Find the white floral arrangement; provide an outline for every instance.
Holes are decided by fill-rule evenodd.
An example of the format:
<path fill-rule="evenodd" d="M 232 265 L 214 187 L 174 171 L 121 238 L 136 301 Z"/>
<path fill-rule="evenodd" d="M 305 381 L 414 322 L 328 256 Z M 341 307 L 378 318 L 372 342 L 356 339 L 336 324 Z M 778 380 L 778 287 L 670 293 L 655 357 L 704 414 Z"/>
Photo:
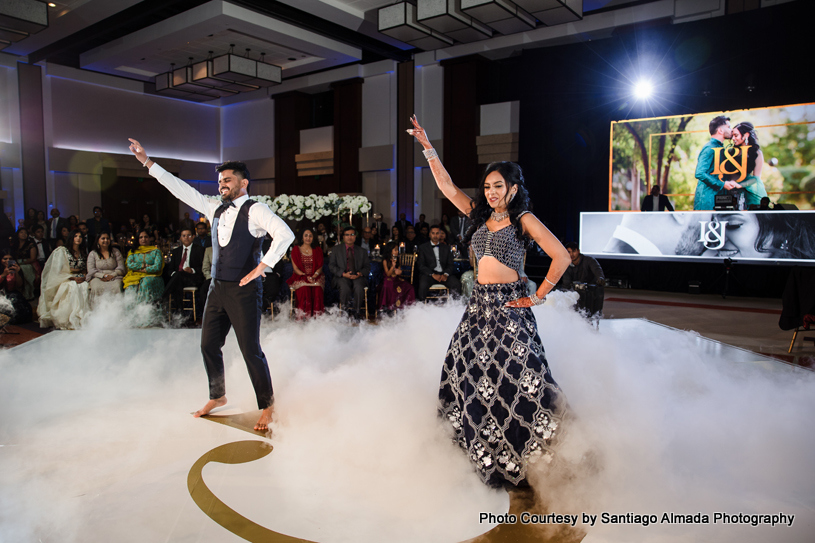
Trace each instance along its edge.
<path fill-rule="evenodd" d="M 272 211 L 282 218 L 289 220 L 298 220 L 307 219 L 313 221 L 317 221 L 325 217 L 333 217 L 340 213 L 343 217 L 349 214 L 358 215 L 364 214 L 370 211 L 372 207 L 371 202 L 364 196 L 355 196 L 347 195 L 341 197 L 334 193 L 326 195 L 313 194 L 305 196 L 299 195 L 288 195 L 284 194 L 273 198 L 267 195 L 249 195 L 251 199 L 269 206 Z M 208 197 L 216 201 L 220 201 L 220 197 Z"/>

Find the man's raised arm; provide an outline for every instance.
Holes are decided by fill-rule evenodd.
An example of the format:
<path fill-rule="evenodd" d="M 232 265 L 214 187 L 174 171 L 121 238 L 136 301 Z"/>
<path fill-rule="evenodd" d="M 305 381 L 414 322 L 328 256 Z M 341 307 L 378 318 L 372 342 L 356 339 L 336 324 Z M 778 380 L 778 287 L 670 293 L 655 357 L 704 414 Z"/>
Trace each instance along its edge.
<path fill-rule="evenodd" d="M 149 157 L 143 146 L 136 139 L 128 138 L 131 143 L 129 147 L 131 151 L 143 166 L 149 168 L 149 174 L 155 178 L 177 198 L 198 211 L 205 214 L 211 221 L 211 216 L 218 203 L 204 196 L 185 182 L 165 170 L 151 159 Z"/>

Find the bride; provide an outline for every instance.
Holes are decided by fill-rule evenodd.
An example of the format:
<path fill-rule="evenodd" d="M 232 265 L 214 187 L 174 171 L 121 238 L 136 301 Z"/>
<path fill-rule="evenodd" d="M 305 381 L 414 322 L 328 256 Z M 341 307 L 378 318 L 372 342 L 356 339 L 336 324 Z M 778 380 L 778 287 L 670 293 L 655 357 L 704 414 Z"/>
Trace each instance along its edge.
<path fill-rule="evenodd" d="M 478 262 L 478 276 L 464 314 L 451 340 L 443 367 L 439 394 L 441 415 L 451 423 L 460 446 L 466 450 L 483 481 L 492 486 L 525 485 L 529 459 L 542 456 L 551 457 L 565 410 L 565 399 L 549 369 L 531 307 L 540 304 L 570 264 L 570 255 L 549 230 L 529 210 L 530 204 L 520 166 L 511 162 L 496 162 L 487 166 L 474 202 L 454 184 L 414 115 L 411 133 L 422 146 L 439 189 L 461 211 L 471 219 L 472 225 L 464 240 L 470 243 Z M 553 259 L 548 274 L 535 293 L 528 295 L 526 283 L 519 278 L 530 237 Z"/>
<path fill-rule="evenodd" d="M 75 230 L 68 236 L 69 243 L 54 250 L 45 264 L 42 275 L 41 292 L 37 310 L 40 324 L 43 328 L 53 326 L 60 329 L 78 329 L 89 309 L 89 289 L 85 280 L 87 256 L 83 246 L 83 235 L 79 230 Z"/>

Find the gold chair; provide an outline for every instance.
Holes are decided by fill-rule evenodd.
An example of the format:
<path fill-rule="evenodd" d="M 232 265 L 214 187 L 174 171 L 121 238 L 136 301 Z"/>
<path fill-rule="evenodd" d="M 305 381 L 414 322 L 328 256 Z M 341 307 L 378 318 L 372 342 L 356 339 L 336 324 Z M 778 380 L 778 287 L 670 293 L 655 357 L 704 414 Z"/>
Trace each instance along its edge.
<path fill-rule="evenodd" d="M 196 302 L 196 294 L 198 290 L 198 287 L 191 286 L 189 287 L 184 287 L 182 292 L 181 309 L 182 313 L 185 311 L 191 311 L 193 316 L 193 321 L 197 319 Z M 168 319 L 172 317 L 173 304 L 172 306 L 173 296 L 170 294 L 168 305 Z"/>

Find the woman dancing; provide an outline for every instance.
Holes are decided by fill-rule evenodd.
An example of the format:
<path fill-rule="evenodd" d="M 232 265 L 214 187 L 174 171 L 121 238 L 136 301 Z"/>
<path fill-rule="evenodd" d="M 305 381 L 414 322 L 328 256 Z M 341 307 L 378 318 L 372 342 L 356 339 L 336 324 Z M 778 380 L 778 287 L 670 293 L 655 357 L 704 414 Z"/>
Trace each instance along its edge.
<path fill-rule="evenodd" d="M 474 202 L 454 185 L 414 115 L 412 134 L 422 146 L 439 189 L 453 204 L 474 222 L 464 241 L 470 242 L 478 262 L 478 276 L 464 314 L 448 348 L 440 383 L 440 413 L 452 423 L 458 442 L 468 453 L 483 481 L 492 486 L 525 484 L 530 457 L 551 455 L 565 408 L 565 398 L 550 373 L 531 307 L 539 304 L 555 285 L 570 263 L 568 252 L 553 235 L 529 210 L 530 204 L 520 167 L 510 161 L 489 164 L 481 181 L 481 188 Z M 534 295 L 528 296 L 526 283 L 519 278 L 528 238 L 534 240 L 553 259 L 548 274 Z"/>

